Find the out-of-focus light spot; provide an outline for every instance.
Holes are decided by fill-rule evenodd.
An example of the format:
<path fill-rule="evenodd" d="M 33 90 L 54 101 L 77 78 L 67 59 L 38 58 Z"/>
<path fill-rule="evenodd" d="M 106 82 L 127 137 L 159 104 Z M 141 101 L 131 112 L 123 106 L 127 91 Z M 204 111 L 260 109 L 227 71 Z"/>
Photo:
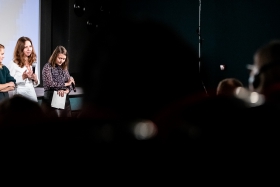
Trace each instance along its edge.
<path fill-rule="evenodd" d="M 242 87 L 237 87 L 235 90 L 235 95 L 239 95 L 241 91 Z"/>
<path fill-rule="evenodd" d="M 252 71 L 254 73 L 252 74 L 256 74 L 260 71 L 258 69 L 255 65 L 249 64 L 247 65 L 247 69 Z"/>
<path fill-rule="evenodd" d="M 252 107 L 262 105 L 265 101 L 265 99 L 263 95 L 256 92 L 252 92 L 247 89 L 243 87 L 238 87 L 235 91 L 235 96 L 240 99 L 244 101 L 249 107 Z"/>
<path fill-rule="evenodd" d="M 243 87 L 239 87 L 237 88 L 236 88 L 235 92 L 235 96 L 240 99 L 247 99 L 250 95 L 250 91 Z"/>
<path fill-rule="evenodd" d="M 246 66 L 248 70 L 252 70 L 255 66 L 251 64 L 247 64 Z"/>
<path fill-rule="evenodd" d="M 220 65 L 220 70 L 225 70 L 225 65 Z"/>
<path fill-rule="evenodd" d="M 250 96 L 250 102 L 253 103 L 257 103 L 259 100 L 259 94 L 255 92 L 252 92 Z"/>
<path fill-rule="evenodd" d="M 135 138 L 139 140 L 144 140 L 149 139 L 155 136 L 156 135 L 158 130 L 157 127 L 152 121 L 148 120 L 144 120 L 136 123 L 135 124 L 133 131 Z"/>

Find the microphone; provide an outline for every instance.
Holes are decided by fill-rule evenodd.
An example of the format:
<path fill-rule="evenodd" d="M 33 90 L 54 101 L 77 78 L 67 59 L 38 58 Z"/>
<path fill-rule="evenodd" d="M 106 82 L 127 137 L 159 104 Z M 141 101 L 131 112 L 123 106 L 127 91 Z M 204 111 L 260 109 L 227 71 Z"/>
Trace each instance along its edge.
<path fill-rule="evenodd" d="M 74 83 L 72 82 L 71 84 L 73 88 L 74 92 L 76 92 L 76 89 Z"/>
<path fill-rule="evenodd" d="M 71 84 L 74 92 L 76 92 L 75 84 L 72 82 Z M 72 76 L 71 78 L 73 78 Z"/>
<path fill-rule="evenodd" d="M 32 69 L 34 75 L 36 67 L 36 62 L 35 61 L 32 65 Z M 33 78 L 32 81 L 34 82 Z"/>
<path fill-rule="evenodd" d="M 35 73 L 36 63 L 35 61 L 32 65 L 32 69 L 33 73 Z"/>

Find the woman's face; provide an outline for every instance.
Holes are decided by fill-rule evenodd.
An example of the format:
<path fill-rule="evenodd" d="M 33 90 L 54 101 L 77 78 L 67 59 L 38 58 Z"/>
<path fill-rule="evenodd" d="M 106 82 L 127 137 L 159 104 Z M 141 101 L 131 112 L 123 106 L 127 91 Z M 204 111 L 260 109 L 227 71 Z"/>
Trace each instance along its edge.
<path fill-rule="evenodd" d="M 4 52 L 5 54 L 4 48 L 0 48 L 0 63 L 2 63 L 4 58 Z"/>
<path fill-rule="evenodd" d="M 28 55 L 29 57 L 32 52 L 33 48 L 30 41 L 25 41 L 24 51 L 23 49 L 24 56 L 28 57 Z"/>
<path fill-rule="evenodd" d="M 56 62 L 56 64 L 60 66 L 64 63 L 66 59 L 66 55 L 60 53 L 57 57 Z"/>

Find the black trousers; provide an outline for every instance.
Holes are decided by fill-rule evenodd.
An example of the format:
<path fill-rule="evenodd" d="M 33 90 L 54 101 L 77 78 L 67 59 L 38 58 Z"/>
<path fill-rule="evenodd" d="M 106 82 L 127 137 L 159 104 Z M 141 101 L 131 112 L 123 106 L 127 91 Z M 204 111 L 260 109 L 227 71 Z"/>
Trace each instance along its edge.
<path fill-rule="evenodd" d="M 66 95 L 65 108 L 63 109 L 59 109 L 51 107 L 51 103 L 54 91 L 45 91 L 44 94 L 44 96 L 42 100 L 41 106 L 44 112 L 47 116 L 48 117 L 71 117 L 71 108 L 69 96 L 68 94 Z"/>

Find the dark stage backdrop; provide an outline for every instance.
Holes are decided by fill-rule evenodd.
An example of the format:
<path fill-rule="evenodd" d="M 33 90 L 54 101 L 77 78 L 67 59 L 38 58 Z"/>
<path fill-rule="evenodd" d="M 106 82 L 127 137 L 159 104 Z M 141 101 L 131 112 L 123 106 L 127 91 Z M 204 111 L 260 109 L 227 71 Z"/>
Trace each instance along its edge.
<path fill-rule="evenodd" d="M 247 84 L 249 72 L 246 68 L 246 64 L 252 64 L 252 60 L 253 54 L 258 47 L 271 40 L 280 38 L 280 27 L 278 23 L 279 15 L 280 1 L 278 0 L 240 0 L 231 1 L 227 0 L 223 1 L 217 0 L 178 0 L 174 1 L 168 0 L 82 0 L 41 0 L 41 63 L 45 63 L 56 45 L 63 45 L 68 49 L 70 57 L 70 64 L 69 71 L 75 78 L 78 87 L 81 75 L 80 66 L 83 53 L 94 30 L 102 26 L 102 18 L 106 19 L 108 15 L 113 16 L 116 14 L 121 14 L 141 19 L 146 18 L 162 22 L 172 27 L 185 38 L 184 39 L 192 45 L 199 51 L 199 37 L 197 32 L 200 20 L 201 37 L 202 41 L 200 48 L 201 50 L 201 72 L 204 84 L 209 93 L 214 90 L 221 79 L 229 77 L 234 77 L 240 79 L 246 87 Z M 220 70 L 220 64 L 227 66 L 225 70 Z M 74 9 L 74 5 L 80 5 L 86 9 L 78 8 Z"/>

